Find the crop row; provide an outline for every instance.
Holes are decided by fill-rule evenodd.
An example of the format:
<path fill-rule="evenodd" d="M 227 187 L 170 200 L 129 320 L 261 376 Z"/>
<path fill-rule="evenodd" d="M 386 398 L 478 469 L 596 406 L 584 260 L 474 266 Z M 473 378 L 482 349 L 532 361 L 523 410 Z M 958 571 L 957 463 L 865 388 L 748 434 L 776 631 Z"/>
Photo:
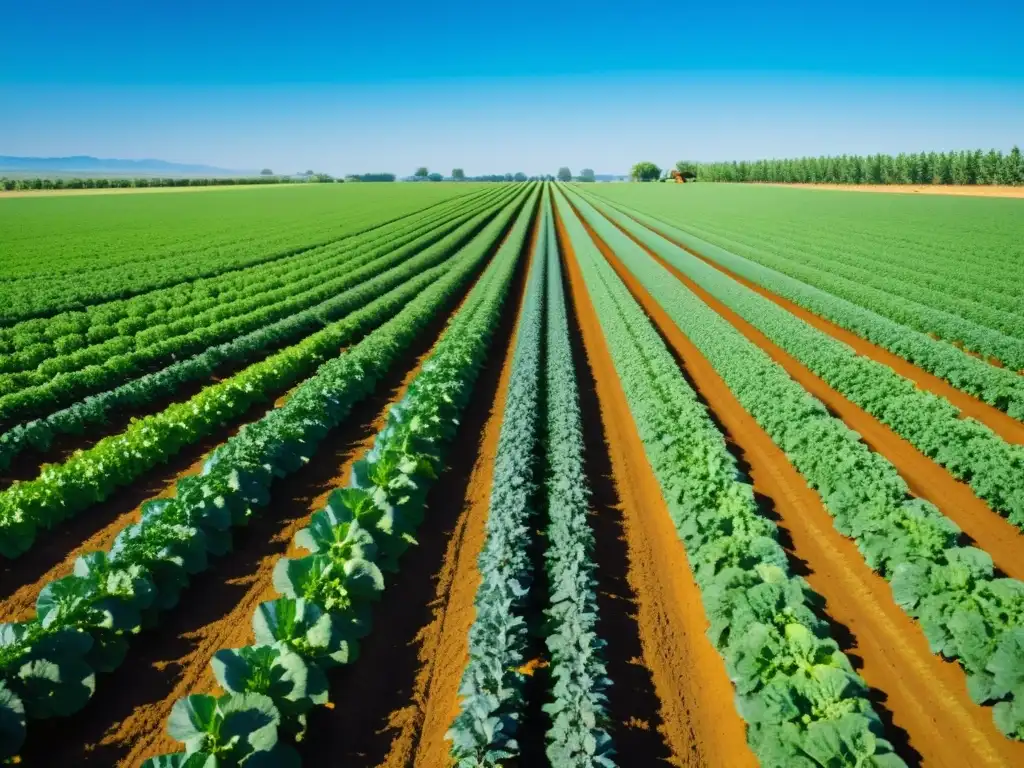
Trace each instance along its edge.
<path fill-rule="evenodd" d="M 1008 444 L 976 419 L 962 418 L 960 412 L 945 399 L 921 390 L 887 366 L 858 355 L 852 348 L 822 332 L 626 216 L 597 202 L 597 209 L 738 314 L 835 389 L 887 425 L 970 486 L 983 499 L 1017 526 L 1024 529 L 1024 492 L 1019 479 L 1024 476 L 1024 446 Z M 598 214 L 584 201 L 578 205 L 589 220 L 597 220 Z"/>
<path fill-rule="evenodd" d="M 550 198 L 545 200 L 545 245 L 547 265 L 545 376 L 545 422 L 542 438 L 546 464 L 545 481 L 547 521 L 545 559 L 549 589 L 547 614 L 550 630 L 546 643 L 550 656 L 550 676 L 553 683 L 549 702 L 544 708 L 552 722 L 547 734 L 547 755 L 553 766 L 579 768 L 610 768 L 614 765 L 605 690 L 610 686 L 603 658 L 604 641 L 597 635 L 598 616 L 593 535 L 589 519 L 590 492 L 585 475 L 582 417 L 571 349 L 564 286 Z"/>
<path fill-rule="evenodd" d="M 184 231 L 173 213 L 191 203 L 169 195 L 129 201 L 116 208 L 99 208 L 95 199 L 72 198 L 56 201 L 17 201 L 33 205 L 19 221 L 24 231 L 42 233 L 36 237 L 0 243 L 7 264 L 24 263 L 32 275 L 0 285 L 0 324 L 6 325 L 33 317 L 43 317 L 114 299 L 121 299 L 184 282 L 264 263 L 344 239 L 375 228 L 441 201 L 473 192 L 474 187 L 417 187 L 390 191 L 375 189 L 329 190 L 331 196 L 317 196 L 318 190 L 258 191 L 250 194 L 220 193 L 215 206 L 199 215 L 189 208 L 190 226 Z M 63 269 L 97 260 L 105 266 L 70 280 L 54 280 L 39 259 L 48 249 L 60 254 Z M 55 204 L 65 211 L 82 235 L 69 242 L 66 229 L 57 236 L 46 236 L 52 229 L 52 219 L 42 219 L 42 209 L 51 210 Z M 111 221 L 116 238 L 94 224 L 84 227 L 74 221 L 82 212 L 94 213 L 98 222 Z M 223 245 L 209 247 L 203 232 L 210 231 L 213 222 L 224 237 Z M 139 213 L 125 221 L 115 218 L 131 210 Z M 165 241 L 164 247 L 149 245 L 153 239 Z M 144 222 L 145 237 L 134 234 Z M 127 247 L 137 254 L 137 260 L 124 252 Z M 245 235 L 239 236 L 239 223 L 243 222 Z M 344 206 L 344 216 L 338 216 L 338 206 Z M 204 195 L 206 205 L 214 201 Z M 253 218 L 262 212 L 263 219 Z"/>
<path fill-rule="evenodd" d="M 335 355 L 337 350 L 400 310 L 404 303 L 449 268 L 444 263 L 493 216 L 493 212 L 484 212 L 412 259 L 350 290 L 353 312 L 293 346 L 252 365 L 229 378 L 205 388 L 186 402 L 173 404 L 162 412 L 134 421 L 123 433 L 105 438 L 87 450 L 78 452 L 61 464 L 46 466 L 36 480 L 16 483 L 0 494 L 0 552 L 8 557 L 16 556 L 32 546 L 37 528 L 47 528 L 107 497 L 114 489 L 132 482 L 142 473 L 246 412 L 254 403 L 265 402 L 312 373 L 321 362 Z"/>
<path fill-rule="evenodd" d="M 558 197 L 558 208 L 646 453 L 687 554 L 710 624 L 708 637 L 721 654 L 736 691 L 737 710 L 748 725 L 748 743 L 764 766 L 859 765 L 898 766 L 903 764 L 881 736 L 883 726 L 867 697 L 867 688 L 830 635 L 827 623 L 815 613 L 822 603 L 802 579 L 792 574 L 775 523 L 760 514 L 751 485 L 744 481 L 724 439 L 686 381 L 650 321 L 602 256 L 564 198 Z"/>
<path fill-rule="evenodd" d="M 535 575 L 530 553 L 536 544 L 535 502 L 539 483 L 536 462 L 540 398 L 546 261 L 542 254 L 535 250 L 515 336 L 516 340 L 493 471 L 484 544 L 477 561 L 480 580 L 474 602 L 476 614 L 468 637 L 468 658 L 459 689 L 462 707 L 445 737 L 452 740 L 451 756 L 460 767 L 496 765 L 519 754 L 516 736 L 525 706 L 523 694 L 524 672 L 529 635 L 526 611 L 535 593 L 531 593 Z"/>
<path fill-rule="evenodd" d="M 339 265 L 324 264 L 321 274 L 311 278 L 312 285 L 284 285 L 268 294 L 255 294 L 237 303 L 242 313 L 205 324 L 188 319 L 174 323 L 173 333 L 165 335 L 166 327 L 143 328 L 133 336 L 119 337 L 63 355 L 47 359 L 32 370 L 5 376 L 0 384 L 0 418 L 45 413 L 46 408 L 59 407 L 96 390 L 122 383 L 128 378 L 204 350 L 288 316 L 327 299 L 407 257 L 452 229 L 481 209 L 493 208 L 501 203 L 494 203 L 489 206 L 474 207 L 449 219 L 442 219 L 412 233 L 380 232 L 377 238 L 350 252 L 343 249 Z"/>
<path fill-rule="evenodd" d="M 356 345 L 322 366 L 316 375 L 297 389 L 288 401 L 247 427 L 212 453 L 201 474 L 180 479 L 173 498 L 147 501 L 140 522 L 123 529 L 108 553 L 91 553 L 76 560 L 74 575 L 51 582 L 40 592 L 35 619 L 0 626 L 0 703 L 1 756 L 15 754 L 24 738 L 25 720 L 73 713 L 86 704 L 95 686 L 95 674 L 115 668 L 124 656 L 129 637 L 155 622 L 159 612 L 175 607 L 191 575 L 208 568 L 208 557 L 230 549 L 232 527 L 242 525 L 268 502 L 271 484 L 303 467 L 327 433 L 342 421 L 356 402 L 372 391 L 377 380 L 394 365 L 431 320 L 442 315 L 485 262 L 518 206 L 513 203 L 464 249 L 442 277 L 416 294 L 399 312 Z M 252 728 L 254 742 L 260 743 L 259 708 L 243 696 L 217 725 L 220 734 L 230 739 L 231 726 Z M 375 569 L 360 561 L 344 570 L 344 583 L 360 594 L 377 583 Z M 309 645 L 331 640 L 333 654 L 342 653 L 332 620 L 314 622 L 302 639 Z M 316 609 L 299 606 L 285 622 L 283 612 L 259 613 L 278 631 L 296 627 L 297 615 L 308 620 Z M 385 464 L 380 469 L 407 473 L 408 464 Z M 228 661 L 226 676 L 232 682 L 239 666 Z M 393 518 L 377 515 L 382 528 Z M 214 714 L 200 706 L 190 712 Z M 405 543 L 400 537 L 390 542 L 398 546 Z M 263 682 L 282 682 L 272 676 Z"/>
<path fill-rule="evenodd" d="M 334 243 L 270 262 L 142 294 L 129 299 L 90 306 L 85 310 L 25 321 L 0 331 L 0 342 L 11 354 L 0 355 L 0 371 L 9 372 L 32 369 L 47 361 L 46 372 L 73 370 L 102 352 L 108 355 L 123 354 L 257 308 L 291 296 L 315 286 L 315 276 L 335 274 L 339 265 L 348 266 L 355 258 L 378 248 L 382 238 L 396 242 L 402 235 L 411 239 L 444 219 L 471 210 L 494 195 L 477 195 L 448 202 Z M 71 358 L 57 365 L 54 356 Z M 90 350 L 93 357 L 80 357 Z"/>
<path fill-rule="evenodd" d="M 1017 695 L 1024 693 L 1019 671 L 1024 668 L 1024 582 L 996 576 L 990 555 L 976 548 L 961 545 L 962 535 L 957 526 L 926 501 L 912 497 L 905 482 L 887 460 L 870 450 L 858 436 L 794 381 L 760 349 L 744 337 L 607 220 L 590 219 L 590 224 L 629 270 L 715 368 L 733 394 L 820 495 L 839 532 L 855 541 L 868 566 L 890 582 L 896 604 L 919 622 L 934 652 L 958 661 L 966 671 L 969 694 L 978 704 L 993 703 L 995 723 L 1009 738 L 1024 739 L 1024 705 Z"/>
<path fill-rule="evenodd" d="M 295 545 L 311 553 L 301 558 L 281 558 L 274 569 L 274 585 L 283 597 L 260 605 L 253 614 L 255 645 L 219 651 L 211 664 L 224 696 L 191 695 L 175 704 L 168 726 L 170 734 L 185 745 L 185 752 L 150 759 L 144 766 L 152 768 L 204 765 L 212 758 L 225 768 L 241 765 L 297 766 L 300 758 L 284 737 L 302 737 L 309 709 L 329 702 L 326 670 L 356 660 L 359 642 L 370 632 L 371 605 L 385 588 L 385 573 L 394 572 L 424 517 L 426 495 L 442 468 L 445 449 L 457 432 L 460 414 L 468 402 L 507 297 L 535 205 L 535 192 L 515 223 L 509 237 L 450 324 L 400 402 L 391 408 L 388 419 L 369 452 L 354 465 L 349 486 L 333 491 L 325 508 L 313 515 L 309 526 L 296 534 Z"/>
<path fill-rule="evenodd" d="M 954 386 L 1019 419 L 1024 419 L 1024 378 L 1012 371 L 995 367 L 967 354 L 948 343 L 901 325 L 864 307 L 833 295 L 721 248 L 670 225 L 630 208 L 615 205 L 634 219 L 673 241 L 681 244 L 740 276 L 821 316 L 945 380 Z"/>

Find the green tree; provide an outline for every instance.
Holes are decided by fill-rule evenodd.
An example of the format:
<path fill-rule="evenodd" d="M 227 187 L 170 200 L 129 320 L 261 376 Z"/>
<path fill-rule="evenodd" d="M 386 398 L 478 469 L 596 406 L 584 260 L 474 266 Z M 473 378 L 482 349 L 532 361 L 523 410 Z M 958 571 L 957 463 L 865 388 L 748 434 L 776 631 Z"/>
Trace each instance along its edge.
<path fill-rule="evenodd" d="M 560 167 L 557 173 L 557 177 L 559 181 L 564 182 L 568 182 L 572 180 L 572 175 L 571 170 L 567 167 Z"/>
<path fill-rule="evenodd" d="M 527 177 L 525 173 L 521 172 L 517 172 L 514 176 L 514 182 L 523 182 L 527 181 Z"/>
<path fill-rule="evenodd" d="M 1019 185 L 1024 184 L 1024 158 L 1019 147 L 1014 146 L 1008 154 L 1003 156 L 999 172 L 999 183 L 1006 185 Z"/>
<path fill-rule="evenodd" d="M 452 179 L 459 181 L 465 180 L 465 171 L 461 168 L 455 168 L 452 172 Z"/>
<path fill-rule="evenodd" d="M 589 168 L 585 168 L 580 171 L 579 181 L 584 182 L 595 182 L 595 172 Z"/>
<path fill-rule="evenodd" d="M 653 163 L 648 161 L 643 161 L 634 165 L 631 170 L 631 178 L 635 181 L 654 181 L 658 179 L 661 174 L 661 169 Z"/>
<path fill-rule="evenodd" d="M 427 177 L 429 181 L 435 182 L 439 182 L 443 180 L 443 174 L 435 172 L 431 173 Z"/>
<path fill-rule="evenodd" d="M 273 171 L 269 168 L 265 168 L 260 171 L 260 175 L 263 176 L 271 176 L 273 175 Z"/>
<path fill-rule="evenodd" d="M 424 180 L 428 178 L 429 174 L 428 168 L 426 166 L 417 168 L 414 174 L 415 178 Z"/>

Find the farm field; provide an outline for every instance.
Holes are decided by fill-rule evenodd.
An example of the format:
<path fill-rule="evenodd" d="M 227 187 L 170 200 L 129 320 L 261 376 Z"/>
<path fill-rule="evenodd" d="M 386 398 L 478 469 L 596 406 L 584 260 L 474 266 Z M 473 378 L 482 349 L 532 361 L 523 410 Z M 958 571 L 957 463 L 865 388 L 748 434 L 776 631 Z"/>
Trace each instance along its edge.
<path fill-rule="evenodd" d="M 1013 766 L 1024 765 L 1024 226 L 1021 200 L 875 195 L 738 184 L 329 184 L 240 194 L 49 197 L 0 201 L 0 760 L 31 766 L 411 766 Z"/>

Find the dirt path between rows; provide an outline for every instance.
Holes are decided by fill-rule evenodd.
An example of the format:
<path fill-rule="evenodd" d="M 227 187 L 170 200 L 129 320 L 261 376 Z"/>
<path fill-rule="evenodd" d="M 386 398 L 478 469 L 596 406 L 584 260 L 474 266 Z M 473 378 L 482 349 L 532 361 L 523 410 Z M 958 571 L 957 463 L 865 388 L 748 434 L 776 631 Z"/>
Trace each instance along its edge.
<path fill-rule="evenodd" d="M 1024 186 L 990 185 L 870 185 L 811 183 L 778 183 L 754 182 L 758 186 L 766 186 L 841 191 L 957 196 L 1017 198 L 1024 198 Z"/>
<path fill-rule="evenodd" d="M 846 344 L 859 354 L 889 367 L 903 377 L 911 380 L 920 388 L 945 399 L 959 409 L 963 415 L 973 418 L 985 425 L 1007 442 L 1024 445 L 1024 424 L 995 407 L 953 386 L 943 379 L 922 369 L 893 353 L 828 320 L 817 315 L 796 303 L 784 298 L 741 276 L 663 232 L 650 228 L 657 234 L 693 256 L 781 307 L 817 329 Z M 640 227 L 645 225 L 634 219 Z"/>
<path fill-rule="evenodd" d="M 907 483 L 912 493 L 933 503 L 945 514 L 956 522 L 973 541 L 992 556 L 998 568 L 1013 578 L 1024 579 L 1024 536 L 1019 529 L 995 512 L 964 482 L 958 480 L 937 463 L 886 425 L 838 392 L 752 325 L 669 263 L 634 240 L 638 245 L 741 333 L 765 352 L 805 389 L 825 404 L 834 415 L 859 434 L 867 445 L 890 461 Z"/>
<path fill-rule="evenodd" d="M 756 492 L 773 501 L 782 541 L 812 588 L 826 600 L 826 611 L 835 637 L 870 687 L 889 737 L 908 764 L 951 767 L 1024 765 L 1024 744 L 1009 741 L 994 726 L 990 709 L 973 704 L 967 693 L 965 675 L 957 665 L 932 654 L 922 631 L 894 602 L 887 582 L 868 568 L 852 540 L 841 537 L 818 496 L 749 413 L 744 410 L 716 371 L 615 255 L 599 241 L 606 257 L 679 357 L 685 372 L 731 442 L 741 450 Z"/>
<path fill-rule="evenodd" d="M 596 384 L 597 403 L 620 516 L 626 563 L 600 561 L 600 570 L 626 568 L 625 578 L 634 601 L 635 618 L 639 631 L 639 653 L 632 658 L 610 660 L 610 672 L 625 662 L 644 670 L 618 679 L 612 672 L 613 685 L 609 693 L 611 710 L 621 713 L 612 735 L 626 744 L 644 741 L 644 730 L 656 727 L 670 752 L 653 763 L 680 766 L 728 765 L 733 766 L 757 765 L 746 743 L 745 727 L 734 707 L 734 692 L 721 658 L 704 634 L 708 625 L 698 587 L 694 584 L 683 546 L 674 529 L 658 483 L 647 460 L 604 337 L 562 222 L 557 221 L 575 317 L 579 323 L 591 377 Z M 637 692 L 618 688 L 650 676 L 660 704 L 657 714 L 641 709 L 622 722 L 622 698 L 629 702 Z M 609 655 L 628 638 L 610 637 Z M 600 529 L 607 519 L 596 529 L 607 547 L 610 543 Z M 598 415 L 589 411 L 583 417 L 590 422 Z M 597 515 L 608 515 L 608 510 L 597 509 Z M 602 628 L 608 625 L 602 613 Z M 586 391 L 586 377 L 580 389 Z"/>

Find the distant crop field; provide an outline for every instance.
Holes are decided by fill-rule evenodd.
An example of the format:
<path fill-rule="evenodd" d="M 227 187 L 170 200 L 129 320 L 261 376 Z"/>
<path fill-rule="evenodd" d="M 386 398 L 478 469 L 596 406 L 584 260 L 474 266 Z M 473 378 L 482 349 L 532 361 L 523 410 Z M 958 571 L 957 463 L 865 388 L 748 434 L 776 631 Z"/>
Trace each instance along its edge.
<path fill-rule="evenodd" d="M 0 201 L 0 758 L 39 766 L 554 766 L 1018 766 L 1024 761 L 1024 202 L 1011 199 L 863 194 L 728 184 L 564 184 L 530 182 L 312 185 L 239 194 L 38 197 Z"/>

